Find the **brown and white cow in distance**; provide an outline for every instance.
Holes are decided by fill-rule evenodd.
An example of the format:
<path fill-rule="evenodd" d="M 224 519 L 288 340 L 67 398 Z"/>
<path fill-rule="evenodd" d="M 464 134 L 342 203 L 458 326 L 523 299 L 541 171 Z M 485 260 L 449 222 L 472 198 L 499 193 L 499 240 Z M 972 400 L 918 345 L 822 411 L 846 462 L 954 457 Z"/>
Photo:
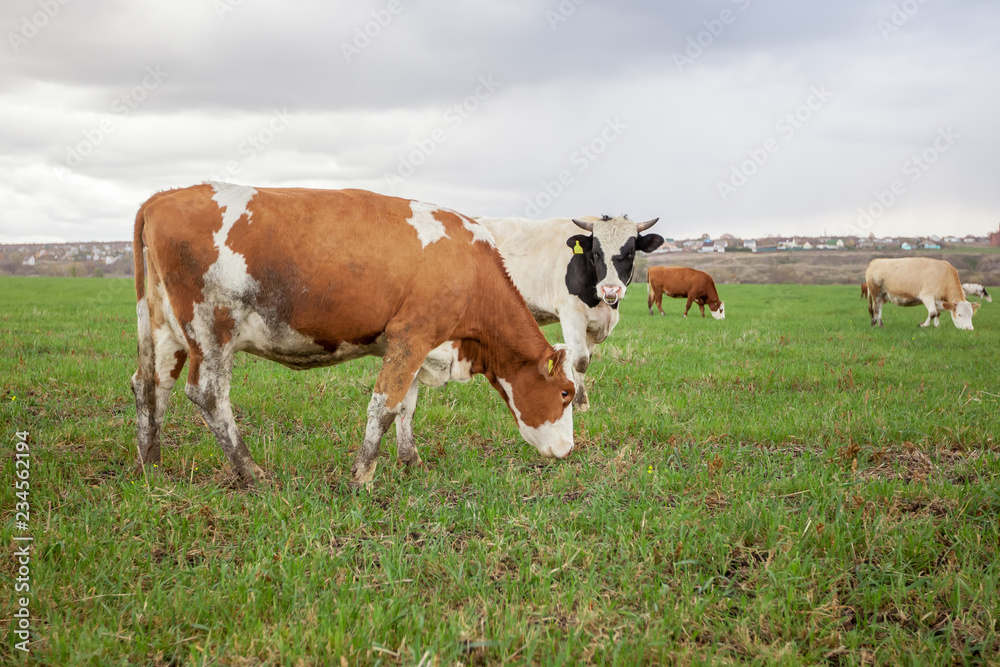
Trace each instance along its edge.
<path fill-rule="evenodd" d="M 935 326 L 939 326 L 940 310 L 950 311 L 954 324 L 958 329 L 973 330 L 972 317 L 980 304 L 967 301 L 956 269 L 948 261 L 929 258 L 909 257 L 892 259 L 880 258 L 871 261 L 866 271 L 866 281 L 868 288 L 868 303 L 872 326 L 883 326 L 881 316 L 882 306 L 886 303 L 902 306 L 913 306 L 922 304 L 928 309 L 928 318 L 918 326 L 926 327 L 933 321 Z"/>
<path fill-rule="evenodd" d="M 725 304 L 720 299 L 714 282 L 710 275 L 700 270 L 684 267 L 650 266 L 647 273 L 647 303 L 650 315 L 652 315 L 654 302 L 663 316 L 662 299 L 663 294 L 675 298 L 688 298 L 683 316 L 686 317 L 693 302 L 698 304 L 702 317 L 706 316 L 704 306 L 708 305 L 713 318 L 720 320 L 725 319 Z"/>
<path fill-rule="evenodd" d="M 572 402 L 575 391 L 566 350 L 553 348 L 545 339 L 506 272 L 487 230 L 461 214 L 431 205 L 357 190 L 265 189 L 220 183 L 211 183 L 157 193 L 141 206 L 136 218 L 134 242 L 140 365 L 132 380 L 138 411 L 138 463 L 146 466 L 160 461 L 160 432 L 169 394 L 187 362 L 185 393 L 196 404 L 240 479 L 250 484 L 263 474 L 238 433 L 229 398 L 234 353 L 242 350 L 298 370 L 331 365 L 373 354 L 384 358 L 367 411 L 367 429 L 351 473 L 355 487 L 372 481 L 381 439 L 394 418 L 400 431 L 398 456 L 407 465 L 421 462 L 412 439 L 412 415 L 417 395 L 417 377 L 434 382 L 420 367 L 433 349 L 449 358 L 451 376 L 483 374 L 505 400 L 524 438 L 544 456 L 563 458 L 573 449 Z"/>

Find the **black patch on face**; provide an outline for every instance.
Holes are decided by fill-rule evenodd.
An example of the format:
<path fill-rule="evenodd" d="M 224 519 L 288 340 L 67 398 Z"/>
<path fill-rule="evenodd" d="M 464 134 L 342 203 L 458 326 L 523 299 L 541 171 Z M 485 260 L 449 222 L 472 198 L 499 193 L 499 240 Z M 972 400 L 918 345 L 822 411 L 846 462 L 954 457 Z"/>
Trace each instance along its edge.
<path fill-rule="evenodd" d="M 619 278 L 623 284 L 628 285 L 631 281 L 634 267 L 636 240 L 633 236 L 627 240 L 623 245 L 618 254 L 612 256 L 612 263 L 616 271 Z"/>
<path fill-rule="evenodd" d="M 583 252 L 579 254 L 574 252 L 567 267 L 565 282 L 569 293 L 576 296 L 589 307 L 595 307 L 601 303 L 596 294 L 596 286 L 599 281 L 593 267 L 593 246 L 598 243 L 589 235 L 575 235 L 567 240 L 567 246 L 574 249 L 578 242 Z M 602 278 L 604 270 L 602 258 L 601 262 Z"/>

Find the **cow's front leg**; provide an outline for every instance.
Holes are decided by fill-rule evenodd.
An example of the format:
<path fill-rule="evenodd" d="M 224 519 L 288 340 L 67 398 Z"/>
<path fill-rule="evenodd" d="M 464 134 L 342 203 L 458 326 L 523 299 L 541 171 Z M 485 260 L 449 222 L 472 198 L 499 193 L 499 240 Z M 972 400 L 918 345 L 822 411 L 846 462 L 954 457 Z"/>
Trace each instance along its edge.
<path fill-rule="evenodd" d="M 356 489 L 370 484 L 374 478 L 382 438 L 396 417 L 404 412 L 407 398 L 414 387 L 416 375 L 431 347 L 415 337 L 392 335 L 386 331 L 387 342 L 382 366 L 367 411 L 367 421 L 364 440 L 353 464 L 351 486 Z M 415 390 L 411 401 L 416 402 Z"/>
<path fill-rule="evenodd" d="M 705 316 L 705 312 L 704 305 L 705 304 L 700 301 L 697 303 L 702 317 L 704 318 Z"/>
<path fill-rule="evenodd" d="M 399 461 L 408 466 L 423 465 L 416 446 L 412 423 L 418 397 L 419 383 L 415 378 L 403 401 L 400 411 L 395 418 L 397 441 L 397 457 Z"/>
<path fill-rule="evenodd" d="M 687 317 L 689 310 L 691 306 L 694 301 L 694 297 L 688 297 L 683 315 L 683 317 Z"/>
<path fill-rule="evenodd" d="M 938 325 L 937 318 L 939 313 L 938 313 L 935 300 L 932 298 L 921 299 L 927 309 L 928 313 L 927 319 L 918 326 L 923 327 L 928 327 L 931 323 L 933 321 L 935 325 Z"/>
<path fill-rule="evenodd" d="M 589 407 L 589 399 L 586 389 L 586 379 L 585 375 L 590 363 L 590 354 L 588 349 L 587 328 L 587 314 L 574 311 L 570 314 L 560 313 L 560 321 L 563 331 L 564 340 L 568 347 L 573 371 L 573 377 L 576 391 L 573 403 L 575 409 L 581 412 L 587 411 Z"/>

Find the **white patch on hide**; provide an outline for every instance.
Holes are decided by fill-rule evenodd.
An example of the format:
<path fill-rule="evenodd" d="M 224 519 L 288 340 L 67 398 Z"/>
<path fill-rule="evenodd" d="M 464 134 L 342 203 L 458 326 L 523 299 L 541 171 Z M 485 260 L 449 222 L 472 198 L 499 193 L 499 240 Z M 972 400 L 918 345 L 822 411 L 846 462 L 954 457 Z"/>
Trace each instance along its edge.
<path fill-rule="evenodd" d="M 418 238 L 424 248 L 433 242 L 448 237 L 443 223 L 435 218 L 433 214 L 444 209 L 433 205 L 415 201 L 410 201 L 412 216 L 405 221 L 416 230 Z"/>
<path fill-rule="evenodd" d="M 484 226 L 480 224 L 470 222 L 466 217 L 459 215 L 463 225 L 473 236 L 473 243 L 479 241 L 487 244 L 493 247 L 496 247 L 495 239 L 490 231 Z"/>
<path fill-rule="evenodd" d="M 227 245 L 228 236 L 232 228 L 243 215 L 247 214 L 248 224 L 252 222 L 247 206 L 257 192 L 254 188 L 226 183 L 210 182 L 216 194 L 212 197 L 223 211 L 221 228 L 212 236 L 219 254 L 218 258 L 205 275 L 206 292 L 213 289 L 220 289 L 229 294 L 244 295 L 256 291 L 258 284 L 249 276 L 245 259 L 242 255 L 231 250 Z"/>

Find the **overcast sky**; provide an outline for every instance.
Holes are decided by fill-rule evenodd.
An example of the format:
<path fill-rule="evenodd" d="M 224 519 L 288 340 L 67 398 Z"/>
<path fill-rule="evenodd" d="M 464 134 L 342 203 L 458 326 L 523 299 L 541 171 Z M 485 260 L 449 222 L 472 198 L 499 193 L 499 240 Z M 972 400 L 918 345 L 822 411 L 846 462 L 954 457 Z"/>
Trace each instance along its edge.
<path fill-rule="evenodd" d="M 719 0 L 699 2 L 564 0 L 289 2 L 269 0 L 5 0 L 0 7 L 4 37 L 0 59 L 0 242 L 128 240 L 138 206 L 155 191 L 218 179 L 257 186 L 355 187 L 432 202 L 473 215 L 545 217 L 627 213 L 637 221 L 659 216 L 658 233 L 677 238 L 709 235 L 987 234 L 1000 226 L 1000 4 L 994 0 Z"/>

